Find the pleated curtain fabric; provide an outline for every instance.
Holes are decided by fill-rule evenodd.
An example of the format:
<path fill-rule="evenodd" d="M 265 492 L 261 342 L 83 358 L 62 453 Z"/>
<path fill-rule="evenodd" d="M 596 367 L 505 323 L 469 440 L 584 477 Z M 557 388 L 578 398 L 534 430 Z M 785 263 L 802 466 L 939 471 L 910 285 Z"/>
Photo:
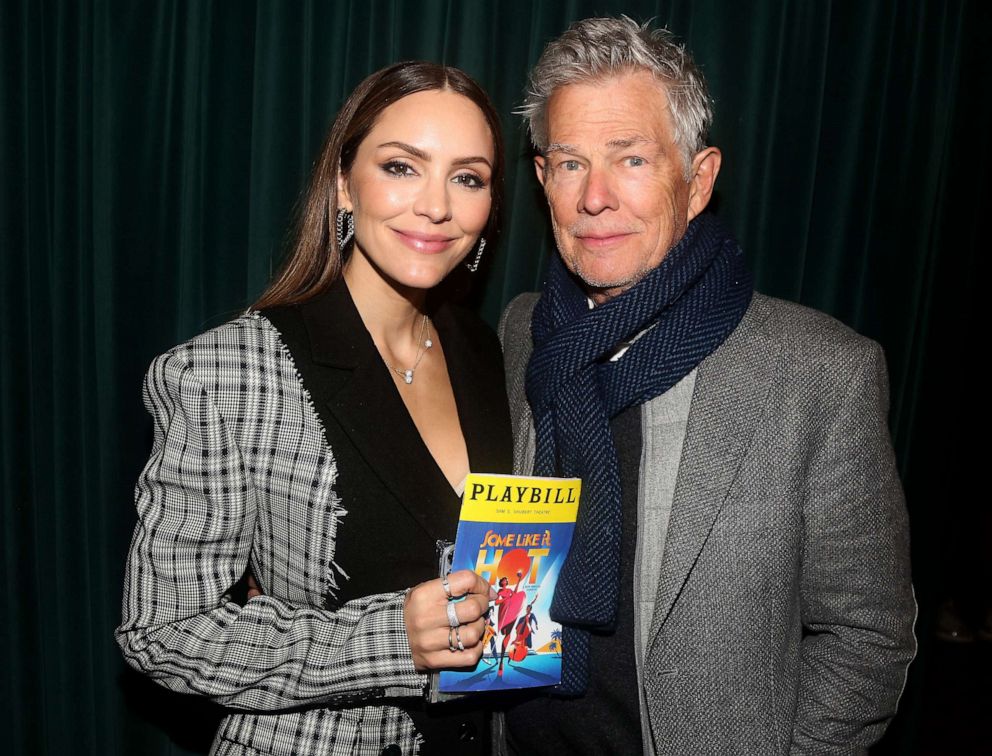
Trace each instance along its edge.
<path fill-rule="evenodd" d="M 140 378 L 154 354 L 238 313 L 258 295 L 280 258 L 293 208 L 329 122 L 351 88 L 371 71 L 398 59 L 425 58 L 461 66 L 487 87 L 503 117 L 508 158 L 505 234 L 485 266 L 473 303 L 492 324 L 512 295 L 537 288 L 553 245 L 524 127 L 511 111 L 521 100 L 526 75 L 545 43 L 578 18 L 605 13 L 655 19 L 686 39 L 709 80 L 717 114 L 712 140 L 725 154 L 714 209 L 745 249 L 758 290 L 823 309 L 884 344 L 892 378 L 892 424 L 913 518 L 917 585 L 924 605 L 939 576 L 933 555 L 944 518 L 926 505 L 936 500 L 970 501 L 961 482 L 977 467 L 977 451 L 954 442 L 978 384 L 971 366 L 981 222 L 991 203 L 988 188 L 990 115 L 989 12 L 983 2 L 916 0 L 869 3 L 595 0 L 545 1 L 167 2 L 3 0 L 0 9 L 0 535 L 5 614 L 0 624 L 0 730 L 5 754 L 203 754 L 220 713 L 205 702 L 173 696 L 124 668 L 111 636 L 119 615 L 124 558 L 134 521 L 132 487 L 150 447 L 151 425 L 140 403 Z M 888 744 L 909 747 L 924 692 L 915 671 Z"/>

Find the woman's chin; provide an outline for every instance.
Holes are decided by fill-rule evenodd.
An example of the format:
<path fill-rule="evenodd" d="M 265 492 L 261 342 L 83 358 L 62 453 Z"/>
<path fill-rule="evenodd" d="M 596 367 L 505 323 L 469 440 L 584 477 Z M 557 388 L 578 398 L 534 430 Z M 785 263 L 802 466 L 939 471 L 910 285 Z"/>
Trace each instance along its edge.
<path fill-rule="evenodd" d="M 437 286 L 449 275 L 453 268 L 449 263 L 442 265 L 419 265 L 401 270 L 395 271 L 395 275 L 390 276 L 396 284 L 402 287 L 411 289 L 430 290 Z"/>

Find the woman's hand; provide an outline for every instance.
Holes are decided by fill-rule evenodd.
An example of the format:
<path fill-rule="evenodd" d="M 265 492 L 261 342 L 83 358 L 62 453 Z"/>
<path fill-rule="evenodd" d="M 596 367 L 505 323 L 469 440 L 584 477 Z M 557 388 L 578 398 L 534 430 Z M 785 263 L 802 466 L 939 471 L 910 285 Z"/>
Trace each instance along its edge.
<path fill-rule="evenodd" d="M 457 636 L 465 650 L 451 652 L 449 645 L 449 632 L 452 639 L 456 637 L 449 624 L 447 608 L 449 602 L 440 578 L 415 586 L 407 595 L 404 610 L 404 620 L 415 667 L 419 673 L 442 668 L 458 668 L 475 666 L 483 651 L 484 614 L 489 604 L 490 588 L 487 582 L 469 569 L 450 573 L 448 580 L 451 594 L 456 597 L 465 595 L 465 600 L 452 603 L 458 621 Z"/>
<path fill-rule="evenodd" d="M 255 597 L 263 595 L 263 593 L 254 576 L 249 572 L 247 576 L 247 599 L 249 600 Z"/>

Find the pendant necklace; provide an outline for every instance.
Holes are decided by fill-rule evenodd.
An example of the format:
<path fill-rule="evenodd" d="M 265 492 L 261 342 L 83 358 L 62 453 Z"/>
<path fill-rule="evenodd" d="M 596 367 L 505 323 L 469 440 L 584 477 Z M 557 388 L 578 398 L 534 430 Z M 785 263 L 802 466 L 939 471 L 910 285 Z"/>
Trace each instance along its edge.
<path fill-rule="evenodd" d="M 419 340 L 419 346 L 417 356 L 412 367 L 405 369 L 398 368 L 383 358 L 384 362 L 390 369 L 401 377 L 406 384 L 412 384 L 414 379 L 415 372 L 427 351 L 434 345 L 430 335 L 429 321 L 428 317 L 425 313 L 423 316 Z"/>

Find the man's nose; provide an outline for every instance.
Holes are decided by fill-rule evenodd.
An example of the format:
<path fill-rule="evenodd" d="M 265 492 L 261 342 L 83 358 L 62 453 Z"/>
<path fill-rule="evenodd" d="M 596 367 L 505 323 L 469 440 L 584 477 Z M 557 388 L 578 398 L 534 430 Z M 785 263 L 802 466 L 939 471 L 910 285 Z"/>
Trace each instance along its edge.
<path fill-rule="evenodd" d="M 613 182 L 613 178 L 608 169 L 594 166 L 589 169 L 585 179 L 584 184 L 579 198 L 578 211 L 585 214 L 596 215 L 608 209 L 616 211 L 619 207 L 619 201 Z"/>
<path fill-rule="evenodd" d="M 413 208 L 415 213 L 427 218 L 433 223 L 441 223 L 451 218 L 450 198 L 448 192 L 448 181 L 444 178 L 427 176 L 423 185 L 422 190 L 418 195 Z"/>

